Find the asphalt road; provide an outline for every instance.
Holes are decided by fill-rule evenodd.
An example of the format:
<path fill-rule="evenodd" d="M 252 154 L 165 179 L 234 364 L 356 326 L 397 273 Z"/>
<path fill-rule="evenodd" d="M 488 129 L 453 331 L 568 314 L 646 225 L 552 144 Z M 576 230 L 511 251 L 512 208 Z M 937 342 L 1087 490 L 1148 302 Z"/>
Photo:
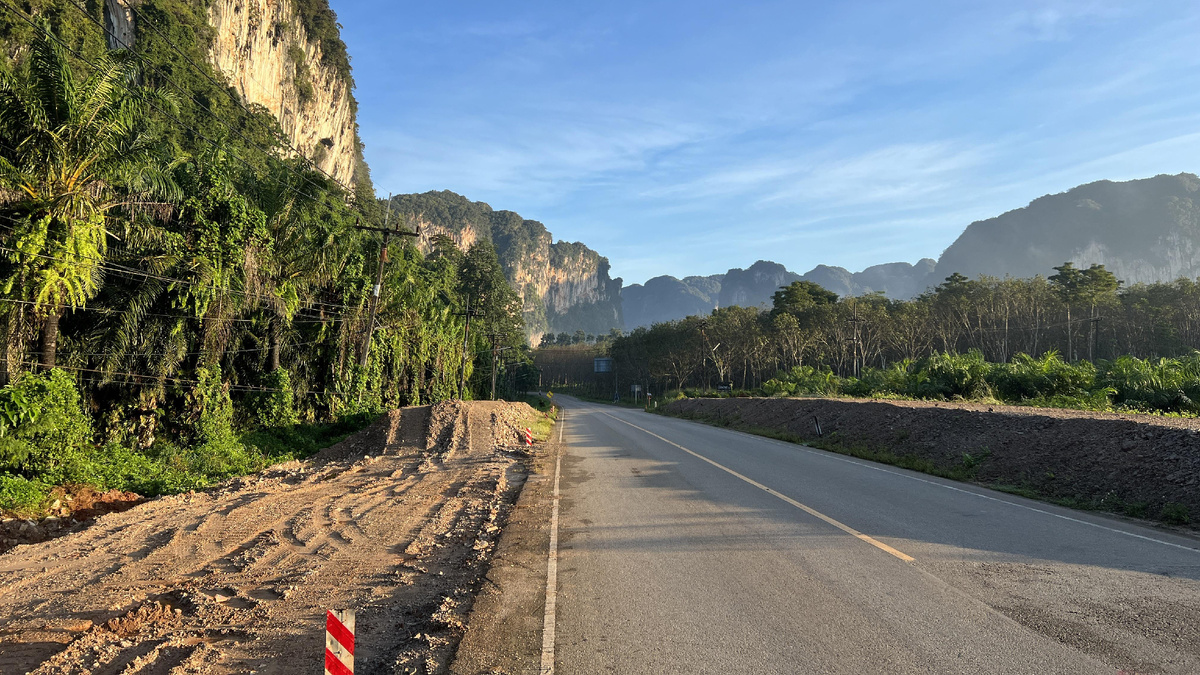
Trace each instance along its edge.
<path fill-rule="evenodd" d="M 1113 673 L 1134 672 L 1200 673 L 1200 540 L 1094 514 L 1081 513 L 929 476 L 696 423 L 559 397 L 566 408 L 553 661 L 558 673 Z"/>

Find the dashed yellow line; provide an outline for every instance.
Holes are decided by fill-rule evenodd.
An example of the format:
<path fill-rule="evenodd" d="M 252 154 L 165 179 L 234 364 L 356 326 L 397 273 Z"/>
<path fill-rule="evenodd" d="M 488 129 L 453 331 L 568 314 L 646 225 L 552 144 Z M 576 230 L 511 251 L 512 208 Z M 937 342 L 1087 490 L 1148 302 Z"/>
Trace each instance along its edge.
<path fill-rule="evenodd" d="M 710 464 L 743 481 L 760 489 L 797 508 L 877 548 L 906 562 L 915 562 L 914 558 L 886 544 L 814 509 L 715 461 L 653 432 L 603 411 L 606 416 L 639 430 Z"/>

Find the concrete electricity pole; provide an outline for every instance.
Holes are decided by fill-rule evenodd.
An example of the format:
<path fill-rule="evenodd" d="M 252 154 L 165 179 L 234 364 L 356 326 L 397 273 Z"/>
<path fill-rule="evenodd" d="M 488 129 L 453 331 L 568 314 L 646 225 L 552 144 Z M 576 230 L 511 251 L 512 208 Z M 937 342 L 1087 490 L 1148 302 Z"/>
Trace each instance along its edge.
<path fill-rule="evenodd" d="M 469 342 L 470 317 L 475 316 L 479 316 L 483 314 L 477 310 L 473 311 L 470 308 L 470 295 L 465 295 L 465 307 L 463 312 L 456 312 L 455 316 L 464 316 L 466 321 L 465 326 L 462 359 L 462 368 L 459 389 L 459 400 L 465 400 L 464 395 Z"/>
<path fill-rule="evenodd" d="M 496 395 L 497 361 L 500 353 L 511 348 L 509 347 L 497 347 L 497 339 L 506 335 L 502 333 L 493 333 L 489 335 L 492 345 L 491 382 L 491 394 L 490 399 L 495 401 Z"/>
<path fill-rule="evenodd" d="M 391 236 L 412 237 L 420 237 L 420 229 L 418 225 L 414 232 L 389 229 L 392 196 L 389 192 L 388 205 L 384 227 L 380 228 L 369 226 L 355 225 L 356 229 L 362 230 L 382 232 L 383 236 L 372 295 L 369 301 L 370 308 L 367 328 L 360 354 L 359 366 L 367 367 L 370 346 L 375 324 L 381 292 L 381 287 L 384 264 L 388 261 L 387 248 Z"/>

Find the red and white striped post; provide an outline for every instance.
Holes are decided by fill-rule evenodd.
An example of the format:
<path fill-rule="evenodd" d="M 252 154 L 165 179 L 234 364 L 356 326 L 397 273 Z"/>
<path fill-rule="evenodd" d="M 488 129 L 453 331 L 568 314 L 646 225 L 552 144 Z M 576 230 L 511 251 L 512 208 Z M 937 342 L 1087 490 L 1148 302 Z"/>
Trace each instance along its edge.
<path fill-rule="evenodd" d="M 352 675 L 354 671 L 355 614 L 354 610 L 329 610 L 326 616 L 326 628 L 325 675 Z"/>
<path fill-rule="evenodd" d="M 531 429 L 527 427 L 524 433 L 524 438 L 526 445 L 532 445 L 533 443 Z"/>

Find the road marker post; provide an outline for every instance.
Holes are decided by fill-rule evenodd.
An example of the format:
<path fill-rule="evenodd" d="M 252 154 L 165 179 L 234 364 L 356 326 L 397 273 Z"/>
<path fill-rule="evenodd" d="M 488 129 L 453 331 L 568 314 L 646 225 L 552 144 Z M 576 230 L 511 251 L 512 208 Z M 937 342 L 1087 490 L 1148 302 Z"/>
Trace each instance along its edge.
<path fill-rule="evenodd" d="M 325 675 L 354 675 L 355 610 L 327 610 L 326 623 Z"/>
<path fill-rule="evenodd" d="M 525 444 L 529 446 L 533 445 L 532 433 L 530 428 L 526 427 L 523 436 L 524 436 Z"/>

